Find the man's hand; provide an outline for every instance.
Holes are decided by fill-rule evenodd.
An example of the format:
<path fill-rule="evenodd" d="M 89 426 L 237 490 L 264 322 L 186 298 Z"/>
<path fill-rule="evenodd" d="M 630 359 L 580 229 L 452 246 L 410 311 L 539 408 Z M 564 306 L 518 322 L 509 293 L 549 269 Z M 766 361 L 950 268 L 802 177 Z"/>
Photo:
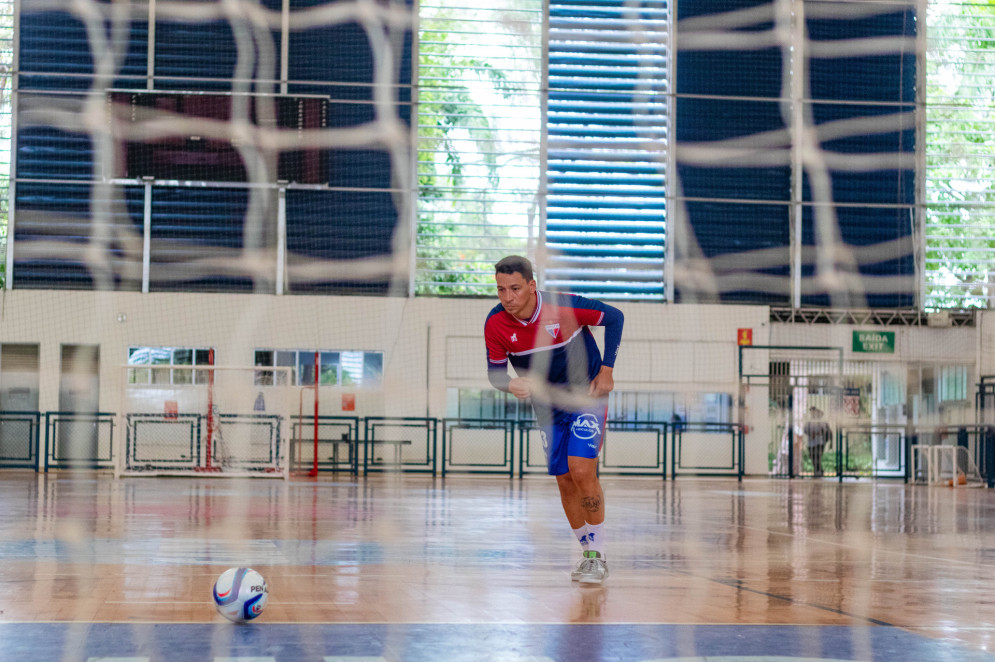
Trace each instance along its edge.
<path fill-rule="evenodd" d="M 525 400 L 531 396 L 532 390 L 530 379 L 522 377 L 517 377 L 510 380 L 509 385 L 509 391 L 516 397 L 521 400 Z"/>
<path fill-rule="evenodd" d="M 614 389 L 613 372 L 613 367 L 602 366 L 599 372 L 591 383 L 589 389 L 589 396 L 596 398 L 601 398 L 607 395 Z"/>

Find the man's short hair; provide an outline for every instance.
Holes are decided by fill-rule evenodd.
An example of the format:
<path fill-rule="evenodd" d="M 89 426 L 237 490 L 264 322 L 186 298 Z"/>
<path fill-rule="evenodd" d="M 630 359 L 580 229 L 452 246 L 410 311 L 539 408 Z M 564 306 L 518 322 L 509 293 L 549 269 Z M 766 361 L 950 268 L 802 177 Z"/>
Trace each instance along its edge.
<path fill-rule="evenodd" d="M 495 266 L 495 273 L 510 274 L 518 273 L 522 275 L 527 282 L 534 280 L 532 265 L 529 260 L 524 257 L 518 256 L 507 256 L 499 261 Z"/>

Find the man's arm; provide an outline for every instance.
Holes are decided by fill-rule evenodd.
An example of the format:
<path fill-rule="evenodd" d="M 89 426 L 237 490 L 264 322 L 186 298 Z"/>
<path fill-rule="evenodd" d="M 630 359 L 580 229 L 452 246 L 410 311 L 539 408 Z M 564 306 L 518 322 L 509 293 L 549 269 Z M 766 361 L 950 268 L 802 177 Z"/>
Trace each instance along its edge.
<path fill-rule="evenodd" d="M 587 326 L 604 326 L 604 350 L 602 364 L 610 368 L 614 367 L 621 342 L 622 332 L 624 324 L 624 315 L 618 308 L 594 299 L 590 299 L 579 295 L 564 295 L 563 304 L 572 307 L 578 323 Z"/>
<path fill-rule="evenodd" d="M 505 392 L 509 392 L 511 379 L 507 369 L 507 362 L 500 364 L 492 363 L 489 359 L 487 373 L 488 379 L 492 386 L 497 389 Z"/>
<path fill-rule="evenodd" d="M 602 364 L 610 369 L 614 367 L 618 352 L 620 347 L 624 322 L 624 315 L 620 310 L 607 304 L 602 303 L 604 315 L 600 325 L 605 327 L 604 338 L 604 354 Z"/>
<path fill-rule="evenodd" d="M 518 377 L 512 378 L 509 373 L 507 355 L 494 339 L 485 324 L 485 341 L 487 349 L 487 373 L 490 384 L 498 390 L 511 393 L 518 398 L 523 400 L 531 397 L 531 382 L 526 378 Z"/>
<path fill-rule="evenodd" d="M 598 301 L 588 299 L 584 303 L 593 304 L 591 308 L 602 313 L 596 324 L 605 328 L 604 337 L 604 351 L 601 368 L 590 384 L 589 395 L 596 398 L 607 396 L 614 388 L 613 370 L 621 342 L 622 332 L 624 324 L 624 315 L 620 310 L 608 304 Z"/>
<path fill-rule="evenodd" d="M 590 397 L 600 398 L 609 394 L 614 389 L 613 372 L 613 368 L 608 366 L 602 365 L 601 369 L 590 384 L 589 393 Z"/>
<path fill-rule="evenodd" d="M 486 352 L 488 380 L 493 387 L 501 391 L 510 392 L 510 386 L 511 378 L 508 371 L 508 360 L 507 353 L 501 345 L 496 331 L 493 326 L 492 318 L 495 313 L 496 309 L 488 316 L 484 326 L 484 336 Z"/>
<path fill-rule="evenodd" d="M 512 378 L 507 371 L 507 363 L 499 365 L 488 362 L 488 377 L 489 381 L 494 388 L 505 392 L 509 392 L 519 399 L 524 400 L 530 397 L 532 389 L 530 379 L 523 377 L 518 377 Z"/>

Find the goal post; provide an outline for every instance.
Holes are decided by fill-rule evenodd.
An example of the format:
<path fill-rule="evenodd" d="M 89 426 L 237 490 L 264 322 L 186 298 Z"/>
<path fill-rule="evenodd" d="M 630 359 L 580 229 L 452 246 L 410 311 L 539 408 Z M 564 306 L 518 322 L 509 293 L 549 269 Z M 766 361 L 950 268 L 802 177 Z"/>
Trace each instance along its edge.
<path fill-rule="evenodd" d="M 124 431 L 125 444 L 116 464 L 117 475 L 206 475 L 270 477 L 288 477 L 287 437 L 290 426 L 291 400 L 296 400 L 297 390 L 292 384 L 292 367 L 170 365 L 124 365 L 122 404 L 119 423 Z"/>

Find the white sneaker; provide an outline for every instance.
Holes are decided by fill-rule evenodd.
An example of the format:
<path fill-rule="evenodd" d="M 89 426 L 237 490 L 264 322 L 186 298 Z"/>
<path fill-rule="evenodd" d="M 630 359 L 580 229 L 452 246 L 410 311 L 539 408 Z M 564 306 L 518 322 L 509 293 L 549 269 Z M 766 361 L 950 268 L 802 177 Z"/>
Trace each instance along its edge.
<path fill-rule="evenodd" d="M 582 576 L 588 571 L 587 568 L 594 560 L 584 557 L 583 556 L 571 572 L 571 581 L 579 581 Z"/>
<path fill-rule="evenodd" d="M 578 566 L 580 573 L 578 579 L 579 583 L 584 584 L 598 584 L 602 583 L 609 573 L 605 560 L 599 552 L 589 550 L 584 552 L 583 566 Z"/>

